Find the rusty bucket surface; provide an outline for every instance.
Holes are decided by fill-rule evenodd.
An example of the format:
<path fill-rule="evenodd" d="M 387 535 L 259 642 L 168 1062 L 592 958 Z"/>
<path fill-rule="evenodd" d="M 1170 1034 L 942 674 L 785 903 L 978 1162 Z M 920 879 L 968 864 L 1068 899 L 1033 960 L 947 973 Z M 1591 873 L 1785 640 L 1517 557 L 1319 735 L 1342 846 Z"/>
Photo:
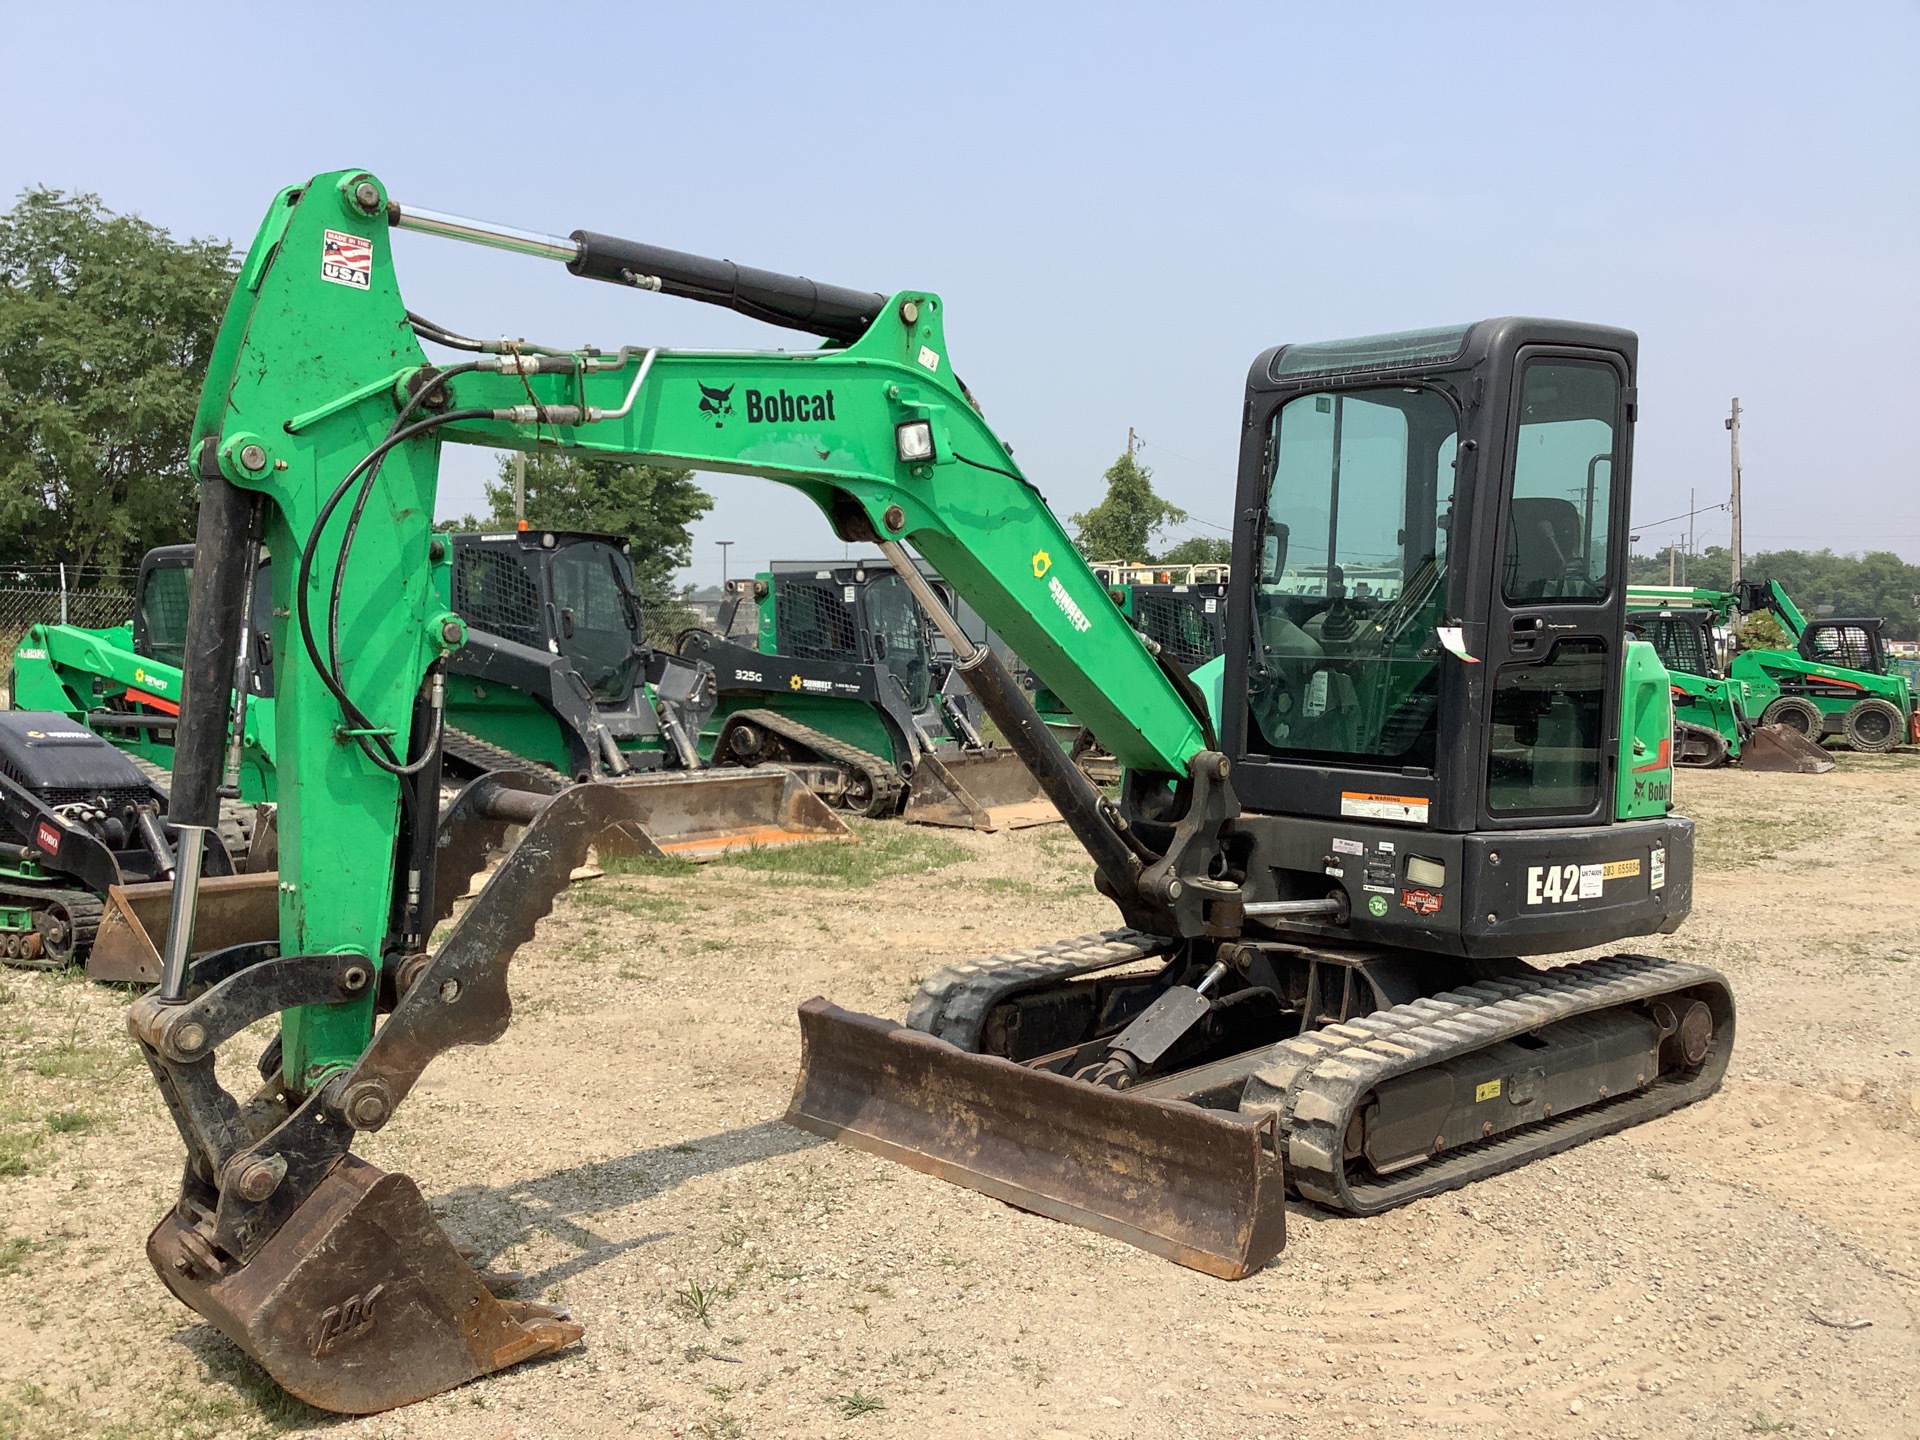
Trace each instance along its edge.
<path fill-rule="evenodd" d="M 1746 770 L 1782 773 L 1821 774 L 1834 770 L 1836 762 L 1822 746 L 1790 726 L 1774 724 L 1757 726 L 1743 738 L 1739 763 Z"/>
<path fill-rule="evenodd" d="M 848 826 L 794 774 L 774 764 L 749 768 L 727 767 L 695 773 L 667 773 L 596 782 L 621 792 L 623 812 L 617 817 L 631 833 L 637 826 L 655 856 L 705 861 L 737 849 L 774 848 L 815 841 L 852 838 Z"/>
<path fill-rule="evenodd" d="M 97 981 L 128 983 L 156 983 L 160 976 L 160 949 L 165 946 L 170 920 L 172 882 L 162 881 L 110 886 L 99 927 L 86 962 L 87 977 Z M 277 872 L 202 878 L 193 934 L 195 956 L 236 944 L 274 940 L 279 936 Z"/>
<path fill-rule="evenodd" d="M 908 822 L 992 831 L 1056 823 L 1061 817 L 1032 774 L 1013 752 L 1004 750 L 941 753 L 925 752 L 915 764 L 902 817 Z"/>
<path fill-rule="evenodd" d="M 246 1265 L 228 1269 L 206 1251 L 177 1212 L 168 1214 L 148 1239 L 148 1256 L 174 1296 L 211 1322 L 293 1395 L 320 1408 L 350 1414 L 371 1413 L 410 1403 L 528 1359 L 558 1351 L 583 1337 L 584 1328 L 550 1306 L 497 1299 L 440 1228 L 413 1182 L 348 1156 L 334 1170 Z"/>
<path fill-rule="evenodd" d="M 974 1190 L 1030 1212 L 1097 1231 L 1221 1279 L 1239 1279 L 1257 1270 L 1285 1245 L 1283 1166 L 1275 1150 L 1271 1116 L 1256 1120 L 1183 1103 L 1133 1096 L 961 1049 L 899 1024 L 842 1010 L 820 998 L 799 1007 L 804 1052 L 787 1123 Z"/>

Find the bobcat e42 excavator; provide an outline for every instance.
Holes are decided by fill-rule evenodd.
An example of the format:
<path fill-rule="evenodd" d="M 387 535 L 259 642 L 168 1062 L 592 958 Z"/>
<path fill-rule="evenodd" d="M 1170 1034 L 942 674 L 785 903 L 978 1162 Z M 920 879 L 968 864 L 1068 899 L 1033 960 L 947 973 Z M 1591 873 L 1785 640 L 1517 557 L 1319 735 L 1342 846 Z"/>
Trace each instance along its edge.
<path fill-rule="evenodd" d="M 1541 969 L 1522 960 L 1675 929 L 1690 908 L 1693 827 L 1671 813 L 1667 678 L 1648 646 L 1623 644 L 1622 585 L 1636 339 L 1624 330 L 1524 318 L 1264 353 L 1246 385 L 1227 663 L 1218 712 L 1140 641 L 955 378 L 935 294 L 856 292 L 579 230 L 566 240 L 488 226 L 395 203 L 373 174 L 344 170 L 277 195 L 239 275 L 194 430 L 202 498 L 171 817 L 184 835 L 211 827 L 251 547 L 271 546 L 281 816 L 279 940 L 190 958 L 199 850 L 183 840 L 163 980 L 128 1016 L 188 1149 L 180 1196 L 147 1245 L 164 1283 L 306 1401 L 342 1412 L 380 1411 L 578 1341 L 582 1324 L 542 1306 L 498 1299 L 442 1231 L 414 1185 L 351 1154 L 357 1132 L 382 1128 L 437 1053 L 498 1038 L 510 1020 L 505 970 L 590 842 L 615 843 L 631 778 L 534 795 L 504 776 L 476 780 L 436 817 L 444 662 L 464 638 L 434 581 L 451 556 L 430 532 L 441 443 L 556 447 L 766 477 L 809 495 L 846 541 L 877 545 L 952 644 L 970 687 L 1086 847 L 1123 927 L 938 972 L 900 1025 L 807 1001 L 792 1122 L 1229 1278 L 1257 1269 L 1282 1246 L 1284 1190 L 1357 1214 L 1464 1183 L 1702 1098 L 1719 1084 L 1734 1036 L 1733 998 L 1711 969 L 1630 954 Z M 389 249 L 394 226 L 555 258 L 587 278 L 721 304 L 828 341 L 799 353 L 561 349 L 466 341 L 407 313 Z M 1126 767 L 1118 803 L 1094 790 L 1049 735 L 994 652 L 974 645 L 920 579 L 909 541 Z M 1349 558 L 1400 567 L 1400 592 L 1334 633 L 1299 575 Z M 254 1022 L 278 1017 L 260 1092 L 244 1102 L 221 1088 L 214 1056 Z M 523 835 L 439 945 L 428 943 L 465 874 L 512 823 Z M 422 339 L 467 350 L 430 363 Z"/>

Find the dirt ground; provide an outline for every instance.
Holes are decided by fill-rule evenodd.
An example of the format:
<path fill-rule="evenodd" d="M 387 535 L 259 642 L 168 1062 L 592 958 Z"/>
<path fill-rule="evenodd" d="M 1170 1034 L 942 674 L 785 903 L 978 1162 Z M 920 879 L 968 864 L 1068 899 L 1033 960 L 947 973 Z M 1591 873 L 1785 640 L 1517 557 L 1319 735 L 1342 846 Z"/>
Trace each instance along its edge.
<path fill-rule="evenodd" d="M 589 1329 L 582 1347 L 386 1416 L 342 1421 L 292 1402 L 161 1288 L 140 1248 L 176 1184 L 179 1143 L 121 1028 L 126 995 L 64 977 L 8 972 L 0 992 L 0 1436 L 198 1437 L 284 1434 L 474 1440 L 556 1436 L 1033 1437 L 1039 1440 L 1400 1434 L 1535 1437 L 1920 1435 L 1920 884 L 1920 756 L 1846 757 L 1828 777 L 1685 773 L 1678 800 L 1701 823 L 1695 918 L 1656 949 L 1723 968 L 1740 1002 L 1739 1043 L 1725 1089 L 1701 1105 L 1507 1176 L 1363 1222 L 1294 1207 L 1287 1249 L 1258 1276 L 1228 1285 L 781 1126 L 798 1054 L 795 1002 L 815 994 L 898 1017 L 918 979 L 943 962 L 1114 924 L 1063 831 L 988 837 L 869 826 L 857 851 L 796 852 L 682 874 L 612 875 L 575 886 L 512 969 L 517 1019 L 498 1044 L 445 1055 L 365 1155 L 415 1176 L 454 1234 L 530 1277 L 522 1293 L 564 1302 Z"/>

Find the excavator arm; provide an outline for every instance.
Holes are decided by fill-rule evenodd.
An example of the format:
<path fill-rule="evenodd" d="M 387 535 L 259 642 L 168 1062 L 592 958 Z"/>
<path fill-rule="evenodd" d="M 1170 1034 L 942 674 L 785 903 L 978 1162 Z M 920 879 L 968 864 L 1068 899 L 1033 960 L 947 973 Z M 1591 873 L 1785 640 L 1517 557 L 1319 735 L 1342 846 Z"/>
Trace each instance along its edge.
<path fill-rule="evenodd" d="M 216 344 L 192 439 L 202 494 L 176 746 L 172 814 L 183 839 L 160 983 L 129 1019 L 189 1149 L 181 1200 L 149 1240 L 149 1256 L 172 1289 L 312 1403 L 348 1410 L 383 1409 L 570 1342 L 580 1329 L 539 1307 L 496 1301 L 457 1261 L 411 1185 L 350 1155 L 353 1134 L 381 1128 L 436 1053 L 497 1038 L 508 1024 L 506 965 L 589 845 L 630 845 L 645 778 L 539 794 L 505 776 L 476 780 L 444 813 L 438 799 L 445 663 L 466 636 L 446 602 L 450 547 L 432 531 L 442 444 L 570 451 L 764 477 L 806 493 L 845 540 L 876 541 L 954 646 L 967 681 L 1094 857 L 1099 881 L 1131 924 L 1171 938 L 1237 922 L 1238 887 L 1210 876 L 1213 849 L 1236 808 L 1201 710 L 1129 626 L 954 374 L 937 295 L 912 289 L 885 298 L 580 232 L 564 242 L 405 209 L 367 172 L 343 170 L 280 192 L 248 254 Z M 409 313 L 397 283 L 391 235 L 404 227 L 560 259 L 581 275 L 699 299 L 828 337 L 823 348 L 792 353 L 681 351 L 638 343 L 603 352 L 468 340 Z M 278 944 L 231 947 L 191 961 L 200 852 L 193 836 L 214 826 L 238 636 L 261 546 L 270 548 L 280 846 Z M 1162 844 L 1150 847 L 1064 756 L 996 656 L 965 638 L 902 545 L 915 547 L 1134 773 Z M 213 1048 L 255 1020 L 279 1015 L 278 1053 L 262 1058 L 269 1089 L 243 1108 L 214 1077 Z M 466 877 L 510 823 L 526 832 L 440 945 L 429 940 Z M 376 1364 L 329 1364 L 377 1329 L 388 1353 Z"/>

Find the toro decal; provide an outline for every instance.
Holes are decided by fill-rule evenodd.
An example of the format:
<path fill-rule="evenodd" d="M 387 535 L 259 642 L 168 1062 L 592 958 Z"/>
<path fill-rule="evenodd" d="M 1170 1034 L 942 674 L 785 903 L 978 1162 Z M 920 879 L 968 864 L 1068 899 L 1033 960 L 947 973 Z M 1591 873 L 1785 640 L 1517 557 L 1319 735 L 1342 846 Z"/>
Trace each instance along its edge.
<path fill-rule="evenodd" d="M 60 828 L 45 820 L 40 820 L 36 825 L 34 833 L 34 844 L 45 854 L 51 857 L 57 856 L 60 850 L 63 836 Z"/>

